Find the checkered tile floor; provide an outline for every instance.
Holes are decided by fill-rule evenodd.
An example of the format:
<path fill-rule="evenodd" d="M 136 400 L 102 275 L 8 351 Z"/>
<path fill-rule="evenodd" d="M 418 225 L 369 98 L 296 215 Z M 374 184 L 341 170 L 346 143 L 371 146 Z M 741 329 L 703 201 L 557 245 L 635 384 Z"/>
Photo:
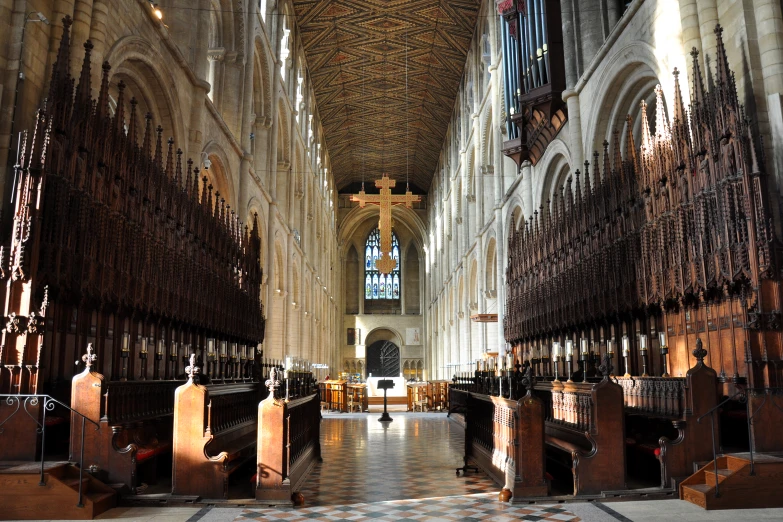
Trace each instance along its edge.
<path fill-rule="evenodd" d="M 365 414 L 325 414 L 322 426 L 322 454 L 324 462 L 314 469 L 301 491 L 306 501 L 303 508 L 246 508 L 236 520 L 351 520 L 355 521 L 374 520 L 392 521 L 415 520 L 494 520 L 546 520 L 577 521 L 576 516 L 559 506 L 516 506 L 496 501 L 499 487 L 483 474 L 469 473 L 467 477 L 456 477 L 455 468 L 462 466 L 464 430 L 441 413 L 395 413 L 391 423 L 378 423 L 378 413 Z"/>
<path fill-rule="evenodd" d="M 495 493 L 469 496 L 444 497 L 418 500 L 406 500 L 356 504 L 343 506 L 324 506 L 294 509 L 247 509 L 235 520 L 292 521 L 316 520 L 387 521 L 418 521 L 433 520 L 470 522 L 483 520 L 496 521 L 524 520 L 531 521 L 579 521 L 578 517 L 559 506 L 516 506 L 499 502 Z"/>

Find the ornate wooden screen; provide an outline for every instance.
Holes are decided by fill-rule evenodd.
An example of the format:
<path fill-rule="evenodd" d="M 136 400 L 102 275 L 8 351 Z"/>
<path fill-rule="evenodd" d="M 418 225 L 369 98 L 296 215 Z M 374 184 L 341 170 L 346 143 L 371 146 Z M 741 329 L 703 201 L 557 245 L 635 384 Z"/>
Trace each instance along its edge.
<path fill-rule="evenodd" d="M 136 100 L 130 100 L 130 114 L 125 113 L 124 85 L 120 81 L 116 115 L 109 114 L 109 63 L 104 64 L 98 100 L 91 98 L 90 42 L 85 43 L 85 53 L 78 86 L 70 76 L 69 31 L 71 20 L 66 16 L 62 41 L 52 75 L 48 100 L 38 113 L 34 133 L 24 138 L 11 244 L 2 248 L 0 272 L 5 282 L 5 323 L 0 350 L 0 390 L 5 393 L 40 393 L 44 382 L 69 389 L 75 361 L 90 341 L 96 346 L 99 359 L 95 366 L 110 379 L 174 378 L 183 371 L 188 352 L 197 352 L 202 359 L 207 345 L 218 347 L 218 357 L 252 359 L 265 333 L 260 293 L 260 243 L 256 221 L 250 232 L 206 181 L 200 186 L 199 173 L 190 160 L 183 166 L 182 152 L 174 147 L 173 139 L 163 143 L 163 129 L 146 116 L 144 130 L 137 127 Z M 136 135 L 141 131 L 144 135 L 140 145 Z"/>
<path fill-rule="evenodd" d="M 740 383 L 748 376 L 751 387 L 779 387 L 783 369 L 774 362 L 781 359 L 780 243 L 773 227 L 773 212 L 768 201 L 773 193 L 764 170 L 765 158 L 739 103 L 734 78 L 728 66 L 721 30 L 718 26 L 715 87 L 708 93 L 693 49 L 693 100 L 688 112 L 684 107 L 676 69 L 672 119 L 668 121 L 659 89 L 654 135 L 643 112 L 641 148 L 637 154 L 628 117 L 625 157 L 621 158 L 619 137 L 615 130 L 612 154 L 605 141 L 602 162 L 598 154 L 568 181 L 563 194 L 519 229 L 510 231 L 505 339 L 534 358 L 548 356 L 554 340 L 587 338 L 591 351 L 605 353 L 609 347 L 619 356 L 618 342 L 623 335 L 629 336 L 631 373 L 643 373 L 638 349 L 642 334 L 650 337 L 650 372 L 659 375 L 665 371 L 658 334 L 666 332 L 670 375 L 682 377 L 693 363 L 689 355 L 699 337 L 709 353 L 709 362 L 724 382 Z"/>

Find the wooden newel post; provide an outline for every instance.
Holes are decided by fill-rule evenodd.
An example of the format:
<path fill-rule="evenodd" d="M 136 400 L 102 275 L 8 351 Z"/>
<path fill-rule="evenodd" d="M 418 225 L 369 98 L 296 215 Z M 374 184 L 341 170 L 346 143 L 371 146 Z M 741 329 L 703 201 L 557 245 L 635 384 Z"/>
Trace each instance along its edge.
<path fill-rule="evenodd" d="M 514 442 L 515 468 L 512 475 L 508 472 L 505 489 L 509 489 L 515 498 L 548 495 L 548 486 L 545 474 L 546 464 L 545 448 L 544 409 L 543 402 L 531 392 L 534 384 L 531 367 L 528 367 L 521 384 L 527 388 L 527 394 L 517 401 L 517 413 Z"/>
<path fill-rule="evenodd" d="M 258 412 L 257 471 L 255 499 L 270 505 L 291 505 L 291 491 L 288 476 L 288 463 L 285 431 L 287 427 L 284 421 L 286 410 L 285 403 L 275 398 L 275 391 L 280 386 L 280 382 L 277 378 L 277 370 L 273 367 L 270 372 L 270 377 L 265 383 L 270 392 L 267 398 L 259 403 Z"/>

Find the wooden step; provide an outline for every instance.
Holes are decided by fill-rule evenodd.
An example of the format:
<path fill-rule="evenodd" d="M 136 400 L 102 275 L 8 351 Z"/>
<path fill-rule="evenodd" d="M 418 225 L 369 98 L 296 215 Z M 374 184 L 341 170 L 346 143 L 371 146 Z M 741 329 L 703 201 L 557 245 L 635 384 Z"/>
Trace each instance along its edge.
<path fill-rule="evenodd" d="M 715 462 L 709 462 L 680 484 L 680 498 L 708 510 L 715 509 L 734 509 L 783 507 L 783 485 L 780 480 L 783 475 L 783 459 L 761 455 L 754 462 L 755 467 L 754 474 L 750 475 L 750 460 L 736 455 L 725 455 L 717 458 Z M 716 488 L 721 495 L 716 497 Z M 718 467 L 716 476 L 715 468 L 716 462 Z M 715 482 L 717 476 L 718 482 L 717 489 Z"/>
<path fill-rule="evenodd" d="M 50 519 L 90 520 L 116 505 L 116 493 L 111 489 L 87 473 L 81 481 L 83 490 L 82 507 L 78 507 L 79 469 L 73 465 L 64 464 L 45 472 L 43 486 L 39 485 L 40 473 L 0 473 L 0 503 L 3 507 L 2 515 L 3 519 L 31 520 Z"/>
<path fill-rule="evenodd" d="M 62 483 L 78 492 L 80 480 L 77 475 L 77 477 L 60 479 Z M 87 475 L 81 480 L 82 486 L 82 493 L 87 492 L 90 483 L 90 479 Z"/>
<path fill-rule="evenodd" d="M 714 470 L 704 470 L 704 477 L 706 485 L 714 486 L 716 481 L 716 474 Z M 717 469 L 718 481 L 719 484 L 726 480 L 727 477 L 731 475 L 734 471 L 727 469 Z"/>

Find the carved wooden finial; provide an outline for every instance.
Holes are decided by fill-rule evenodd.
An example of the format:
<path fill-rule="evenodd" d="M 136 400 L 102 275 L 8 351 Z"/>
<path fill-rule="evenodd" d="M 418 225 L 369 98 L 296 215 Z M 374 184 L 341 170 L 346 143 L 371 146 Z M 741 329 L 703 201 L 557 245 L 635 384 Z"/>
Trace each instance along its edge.
<path fill-rule="evenodd" d="M 280 386 L 280 382 L 277 378 L 278 371 L 276 367 L 273 366 L 270 371 L 270 377 L 265 381 L 265 385 L 269 390 L 270 394 L 273 395 L 278 387 Z"/>
<path fill-rule="evenodd" d="M 526 360 L 525 365 L 524 375 L 521 381 L 521 383 L 528 393 L 532 390 L 534 383 L 534 379 L 532 373 L 532 368 Z"/>
<path fill-rule="evenodd" d="M 704 360 L 708 353 L 706 349 L 703 348 L 703 344 L 700 338 L 697 338 L 696 343 L 696 348 L 692 351 L 693 355 L 697 360 L 698 363 L 703 364 Z"/>
<path fill-rule="evenodd" d="M 185 372 L 188 376 L 189 382 L 192 382 L 193 378 L 200 372 L 200 368 L 196 364 L 196 358 L 195 354 L 191 354 L 189 358 L 189 366 L 185 368 Z"/>
<path fill-rule="evenodd" d="M 609 375 L 611 375 L 614 368 L 612 362 L 612 357 L 607 353 L 603 355 L 602 363 L 599 367 L 599 371 L 603 374 L 604 379 L 608 379 Z"/>
<path fill-rule="evenodd" d="M 92 365 L 97 359 L 97 355 L 95 355 L 92 343 L 88 343 L 87 348 L 87 354 L 83 355 L 81 359 L 85 364 L 87 370 L 89 371 Z"/>

